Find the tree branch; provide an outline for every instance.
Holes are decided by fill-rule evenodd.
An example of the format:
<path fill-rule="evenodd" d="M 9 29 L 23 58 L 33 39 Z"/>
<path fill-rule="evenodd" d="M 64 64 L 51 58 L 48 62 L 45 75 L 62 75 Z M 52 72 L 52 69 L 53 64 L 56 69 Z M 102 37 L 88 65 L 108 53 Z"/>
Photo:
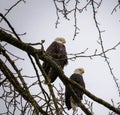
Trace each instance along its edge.
<path fill-rule="evenodd" d="M 93 0 L 91 0 L 92 7 L 93 11 L 93 16 L 95 23 L 97 29 L 99 34 L 99 41 L 101 42 L 99 42 L 101 49 L 103 53 L 103 58 L 104 56 L 105 62 L 106 62 L 110 72 L 112 76 L 118 90 L 119 96 L 120 98 L 120 89 L 119 85 L 117 81 L 117 79 L 113 72 L 113 70 L 111 66 L 109 61 L 108 60 L 107 55 L 106 55 L 104 47 L 101 33 L 103 32 L 101 31 L 99 25 L 97 21 L 96 15 L 95 4 L 94 6 L 95 1 Z"/>
<path fill-rule="evenodd" d="M 59 77 L 64 84 L 64 85 L 68 85 L 66 84 L 71 83 L 75 85 L 79 88 L 89 97 L 95 101 L 103 105 L 109 109 L 112 110 L 117 113 L 120 114 L 120 110 L 114 107 L 105 101 L 95 96 L 85 89 L 83 88 L 75 82 L 70 80 L 65 76 L 63 71 L 62 70 L 60 66 L 58 66 L 53 60 L 52 61 L 50 57 L 45 55 L 46 54 L 42 52 L 44 51 L 38 50 L 36 49 L 23 42 L 21 42 L 18 40 L 17 40 L 8 34 L 4 32 L 1 30 L 0 31 L 0 40 L 3 41 L 4 41 L 11 44 L 12 45 L 26 52 L 27 52 L 34 57 L 35 57 L 36 53 L 39 57 L 39 59 L 40 59 L 47 62 L 47 64 L 48 62 L 50 66 L 56 70 L 54 71 L 57 71 L 60 77 Z"/>

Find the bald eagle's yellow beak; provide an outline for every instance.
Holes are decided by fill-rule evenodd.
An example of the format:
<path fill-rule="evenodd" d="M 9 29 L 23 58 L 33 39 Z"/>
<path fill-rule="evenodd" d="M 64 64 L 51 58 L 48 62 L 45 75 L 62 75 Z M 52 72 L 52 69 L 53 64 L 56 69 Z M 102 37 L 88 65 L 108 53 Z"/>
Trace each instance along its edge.
<path fill-rule="evenodd" d="M 66 42 L 66 40 L 64 39 L 62 39 L 62 43 L 65 44 Z"/>
<path fill-rule="evenodd" d="M 81 69 L 79 70 L 81 74 L 85 73 L 84 69 Z"/>

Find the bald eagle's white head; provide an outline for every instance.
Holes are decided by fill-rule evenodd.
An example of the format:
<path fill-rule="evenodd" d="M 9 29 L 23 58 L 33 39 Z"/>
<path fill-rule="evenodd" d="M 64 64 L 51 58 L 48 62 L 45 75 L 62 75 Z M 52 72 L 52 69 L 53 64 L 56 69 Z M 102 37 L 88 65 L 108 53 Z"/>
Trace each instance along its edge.
<path fill-rule="evenodd" d="M 54 40 L 58 43 L 65 44 L 66 42 L 65 38 L 59 37 Z"/>
<path fill-rule="evenodd" d="M 83 68 L 78 68 L 76 69 L 75 69 L 74 73 L 79 74 L 81 75 L 85 72 Z"/>

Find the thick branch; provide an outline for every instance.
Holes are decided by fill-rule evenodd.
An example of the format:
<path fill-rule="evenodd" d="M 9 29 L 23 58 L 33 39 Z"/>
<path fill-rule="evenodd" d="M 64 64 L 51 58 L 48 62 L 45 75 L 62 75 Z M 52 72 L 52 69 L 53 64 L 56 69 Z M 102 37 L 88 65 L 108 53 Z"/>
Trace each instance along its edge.
<path fill-rule="evenodd" d="M 1 30 L 0 31 L 0 40 L 3 41 L 7 42 L 16 47 L 24 51 L 29 53 L 30 54 L 34 57 L 36 52 L 38 54 L 40 59 L 47 62 L 48 63 L 56 70 L 54 71 L 57 71 L 59 75 L 61 80 L 64 84 L 64 85 L 68 85 L 66 84 L 70 83 L 74 84 L 79 88 L 89 97 L 95 101 L 103 105 L 109 109 L 112 110 L 117 113 L 120 114 L 120 110 L 114 107 L 105 101 L 95 96 L 85 89 L 83 88 L 75 82 L 70 80 L 65 76 L 63 71 L 62 70 L 60 66 L 58 66 L 53 60 L 52 61 L 50 57 L 45 55 L 43 52 L 44 51 L 38 50 L 36 49 L 23 42 L 21 42 L 17 40 L 10 35 L 9 35 Z"/>
<path fill-rule="evenodd" d="M 7 32 L 5 32 L 1 30 L 0 31 L 0 40 L 3 41 L 4 41 L 22 50 L 30 54 L 30 55 L 34 55 L 35 53 L 39 53 L 39 55 L 42 55 L 43 51 L 42 50 L 38 50 L 29 45 L 28 44 L 18 40 L 11 35 L 6 33 Z"/>

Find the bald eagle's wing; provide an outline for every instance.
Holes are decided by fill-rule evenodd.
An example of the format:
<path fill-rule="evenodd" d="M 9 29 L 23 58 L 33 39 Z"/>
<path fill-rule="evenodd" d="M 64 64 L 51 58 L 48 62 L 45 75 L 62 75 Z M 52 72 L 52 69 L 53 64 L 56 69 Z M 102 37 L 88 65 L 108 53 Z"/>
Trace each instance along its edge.
<path fill-rule="evenodd" d="M 80 74 L 71 74 L 73 75 L 69 78 L 71 79 L 78 83 L 85 88 L 85 84 L 83 78 Z M 71 109 L 71 104 L 70 100 L 71 94 L 70 90 L 66 87 L 65 96 L 65 102 L 68 109 L 68 110 Z M 74 91 L 80 100 L 82 100 L 83 94 L 83 92 L 79 89 L 73 85 L 72 86 L 72 87 Z"/>
<path fill-rule="evenodd" d="M 85 88 L 85 85 L 82 75 L 78 74 L 74 74 L 69 78 L 75 81 L 83 87 Z M 79 98 L 82 100 L 83 95 L 83 91 L 82 91 L 76 87 L 73 86 L 73 89 Z"/>
<path fill-rule="evenodd" d="M 64 66 L 68 63 L 66 49 L 64 45 L 56 42 L 55 40 L 47 49 L 46 52 L 47 55 L 51 56 L 54 61 L 63 68 L 64 68 Z M 44 62 L 43 64 L 43 68 L 48 76 L 49 73 L 49 76 L 51 83 L 54 82 L 58 75 L 56 71 L 53 69 L 51 69 L 51 67 L 48 63 Z"/>

